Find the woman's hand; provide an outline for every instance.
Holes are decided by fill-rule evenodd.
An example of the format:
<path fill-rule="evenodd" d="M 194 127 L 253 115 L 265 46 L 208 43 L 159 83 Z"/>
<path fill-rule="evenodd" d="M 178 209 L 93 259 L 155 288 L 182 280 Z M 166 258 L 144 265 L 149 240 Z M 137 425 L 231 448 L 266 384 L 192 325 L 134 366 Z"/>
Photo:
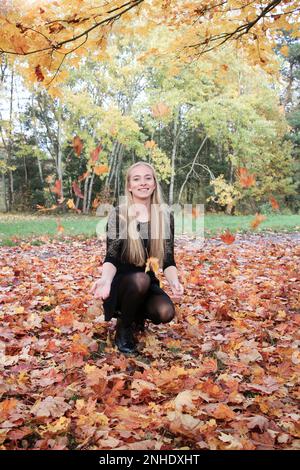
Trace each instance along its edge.
<path fill-rule="evenodd" d="M 111 282 L 108 280 L 104 279 L 100 278 L 102 279 L 97 280 L 93 285 L 90 292 L 93 294 L 95 299 L 100 299 L 104 300 L 109 297 L 111 286 Z"/>
<path fill-rule="evenodd" d="M 178 280 L 176 281 L 171 281 L 170 284 L 171 289 L 173 294 L 174 294 L 174 297 L 180 299 L 184 292 L 184 287 Z"/>

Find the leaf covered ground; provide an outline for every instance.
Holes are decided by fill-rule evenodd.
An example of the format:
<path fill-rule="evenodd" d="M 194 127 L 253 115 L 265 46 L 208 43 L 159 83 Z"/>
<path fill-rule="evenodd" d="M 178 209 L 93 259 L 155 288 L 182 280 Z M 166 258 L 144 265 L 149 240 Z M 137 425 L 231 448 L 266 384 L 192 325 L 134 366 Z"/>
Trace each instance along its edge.
<path fill-rule="evenodd" d="M 185 286 L 185 295 L 176 305 L 177 319 L 168 325 L 147 325 L 145 333 L 139 333 L 139 356 L 126 357 L 117 351 L 113 341 L 115 320 L 109 323 L 102 321 L 101 306 L 95 304 L 89 291 L 93 280 L 97 277 L 105 252 L 104 240 L 67 238 L 49 241 L 44 237 L 42 246 L 25 242 L 15 247 L 2 247 L 0 266 L 0 365 L 1 369 L 0 396 L 0 445 L 2 449 L 277 449 L 300 449 L 299 411 L 296 404 L 299 399 L 299 326 L 300 322 L 299 239 L 296 235 L 268 236 L 251 235 L 238 238 L 230 246 L 217 239 L 208 240 L 201 248 L 190 239 L 176 239 L 175 253 L 179 274 Z M 170 293 L 162 275 L 163 288 Z"/>

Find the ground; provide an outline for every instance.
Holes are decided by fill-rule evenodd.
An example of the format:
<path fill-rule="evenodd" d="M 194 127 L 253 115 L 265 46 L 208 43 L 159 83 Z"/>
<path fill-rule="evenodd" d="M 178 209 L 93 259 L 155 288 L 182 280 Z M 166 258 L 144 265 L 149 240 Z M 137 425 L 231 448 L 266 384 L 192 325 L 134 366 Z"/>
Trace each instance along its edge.
<path fill-rule="evenodd" d="M 204 245 L 186 236 L 176 239 L 175 254 L 180 277 L 185 287 L 184 297 L 176 304 L 176 320 L 166 325 L 147 324 L 145 333 L 139 333 L 139 355 L 126 356 L 118 352 L 113 344 L 115 319 L 108 323 L 103 320 L 101 303 L 95 304 L 89 291 L 94 279 L 99 276 L 105 249 L 104 240 L 63 237 L 51 240 L 44 236 L 34 242 L 22 242 L 15 246 L 1 247 L 0 276 L 1 289 L 0 298 L 0 365 L 4 379 L 0 385 L 0 445 L 2 449 L 286 449 L 300 449 L 298 398 L 300 299 L 299 272 L 299 233 L 238 234 L 233 244 L 226 244 L 219 238 L 206 239 Z M 171 296 L 162 274 L 162 285 Z"/>

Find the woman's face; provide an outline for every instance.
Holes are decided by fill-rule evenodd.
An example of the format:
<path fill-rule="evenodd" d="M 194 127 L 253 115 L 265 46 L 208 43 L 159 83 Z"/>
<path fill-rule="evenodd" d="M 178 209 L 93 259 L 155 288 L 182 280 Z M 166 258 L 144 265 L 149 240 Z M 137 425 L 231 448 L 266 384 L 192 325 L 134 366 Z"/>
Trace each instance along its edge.
<path fill-rule="evenodd" d="M 144 200 L 150 198 L 153 192 L 156 187 L 154 176 L 152 170 L 148 167 L 144 165 L 138 165 L 132 169 L 130 173 L 128 187 L 129 191 L 131 191 L 132 195 L 135 199 L 140 199 Z"/>

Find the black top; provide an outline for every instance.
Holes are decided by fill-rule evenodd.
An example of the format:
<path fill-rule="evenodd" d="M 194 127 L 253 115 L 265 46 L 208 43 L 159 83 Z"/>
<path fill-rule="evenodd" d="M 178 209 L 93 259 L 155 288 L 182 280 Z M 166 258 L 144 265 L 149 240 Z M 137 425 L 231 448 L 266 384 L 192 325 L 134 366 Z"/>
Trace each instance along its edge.
<path fill-rule="evenodd" d="M 103 262 L 111 262 L 117 269 L 117 273 L 129 272 L 133 270 L 138 270 L 145 271 L 147 254 L 145 249 L 145 262 L 144 266 L 136 266 L 130 263 L 124 263 L 121 259 L 121 251 L 125 240 L 119 237 L 119 222 L 118 218 L 119 212 L 117 207 L 110 212 L 106 226 L 106 255 Z M 174 217 L 172 213 L 170 213 L 170 237 L 166 239 L 165 254 L 163 262 L 163 270 L 170 266 L 177 266 L 174 257 Z M 150 239 L 149 235 L 150 227 L 150 221 L 146 222 L 137 222 L 137 227 L 144 244 L 144 246 L 149 252 L 150 246 Z M 113 238 L 108 236 L 108 233 L 117 235 Z"/>

